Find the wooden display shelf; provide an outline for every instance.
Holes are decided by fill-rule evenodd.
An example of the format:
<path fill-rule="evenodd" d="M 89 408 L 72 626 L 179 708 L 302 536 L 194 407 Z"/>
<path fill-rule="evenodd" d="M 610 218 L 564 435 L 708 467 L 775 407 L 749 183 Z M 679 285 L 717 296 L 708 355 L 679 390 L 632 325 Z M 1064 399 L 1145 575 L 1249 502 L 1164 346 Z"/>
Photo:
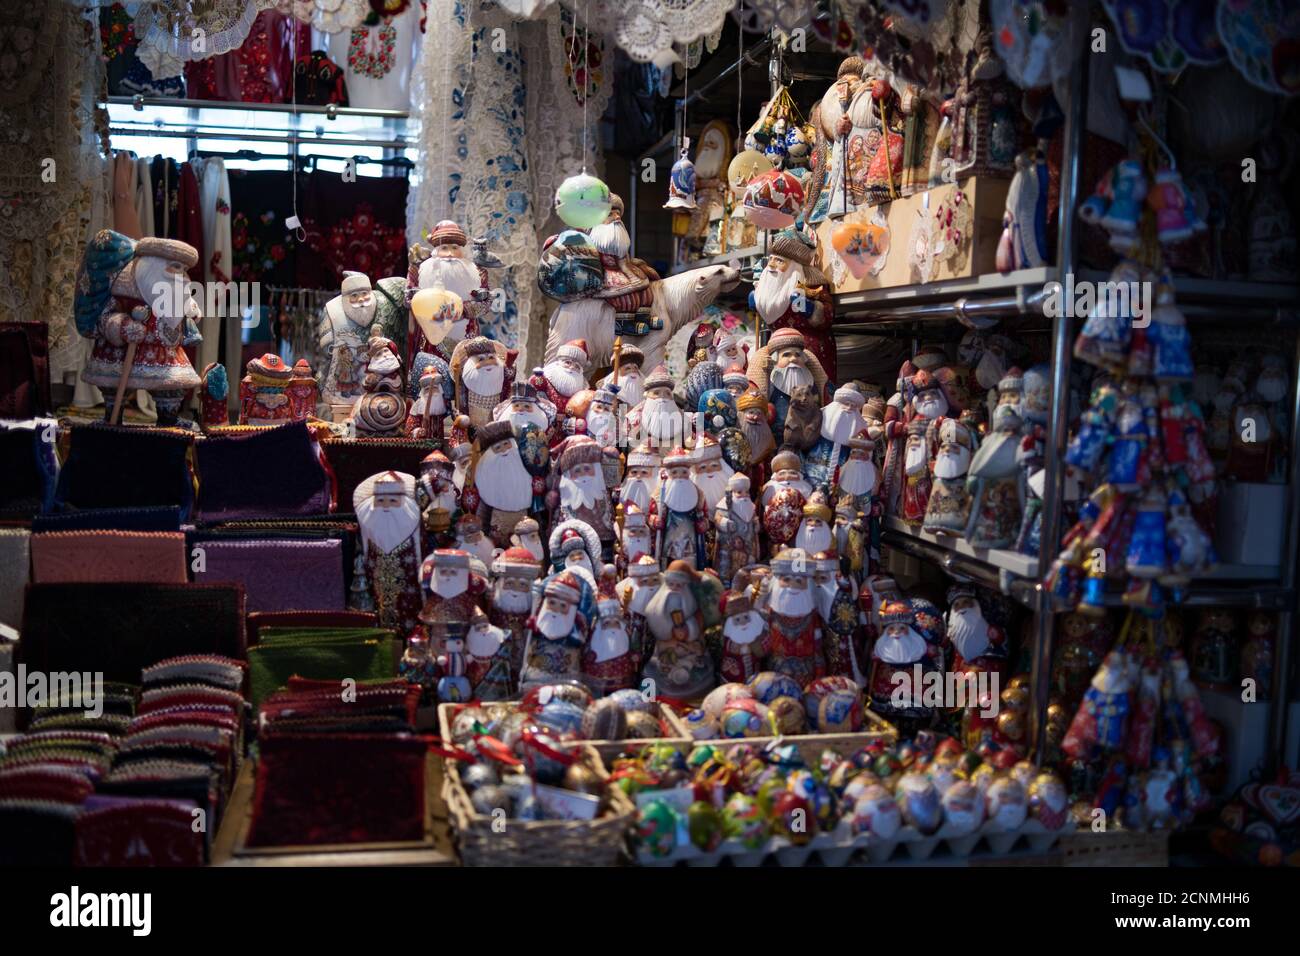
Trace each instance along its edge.
<path fill-rule="evenodd" d="M 338 866 L 454 866 L 457 862 L 447 822 L 447 808 L 442 796 L 443 761 L 430 754 L 426 759 L 425 811 L 425 838 L 420 844 L 363 844 L 320 847 L 247 847 L 245 842 L 250 823 L 255 781 L 254 760 L 246 760 L 238 776 L 220 827 L 213 842 L 210 866 L 286 867 L 301 866 L 325 867 Z"/>

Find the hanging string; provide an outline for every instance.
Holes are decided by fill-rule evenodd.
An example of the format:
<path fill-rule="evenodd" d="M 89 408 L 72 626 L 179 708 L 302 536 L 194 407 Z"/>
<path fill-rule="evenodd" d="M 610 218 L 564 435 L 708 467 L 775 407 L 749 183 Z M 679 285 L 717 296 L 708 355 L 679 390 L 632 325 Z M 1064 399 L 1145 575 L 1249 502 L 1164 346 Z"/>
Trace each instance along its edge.
<path fill-rule="evenodd" d="M 291 108 L 294 129 L 290 144 L 291 188 L 292 219 L 297 225 L 294 232 L 299 241 L 305 241 L 307 237 L 306 231 L 302 226 L 298 216 L 297 195 L 298 163 L 298 140 L 297 136 L 298 116 L 296 104 L 297 44 L 298 31 L 296 22 L 291 27 Z"/>
<path fill-rule="evenodd" d="M 736 127 L 738 137 L 742 137 L 739 145 L 743 146 L 742 115 L 743 85 L 743 74 L 745 57 L 744 30 L 743 26 L 745 14 L 745 0 L 741 0 L 739 9 L 741 18 L 738 22 L 738 31 L 739 51 L 737 63 L 737 120 Z"/>
<path fill-rule="evenodd" d="M 587 174 L 588 144 L 588 105 L 591 77 L 589 55 L 589 20 L 590 0 L 584 4 L 582 35 L 581 60 L 583 64 L 583 80 L 581 92 L 582 97 L 583 117 L 582 123 L 583 137 L 582 174 Z"/>
<path fill-rule="evenodd" d="M 689 94 L 689 75 L 690 67 L 689 62 L 690 54 L 689 43 L 686 50 L 682 107 L 681 149 L 684 154 L 687 149 L 687 114 Z"/>
<path fill-rule="evenodd" d="M 453 107 L 454 99 L 452 95 L 450 73 L 451 55 L 444 55 L 443 95 L 444 99 L 443 106 L 441 141 L 443 149 L 439 165 L 440 220 L 449 218 L 449 200 L 447 188 L 447 157 L 450 146 L 448 139 L 448 127 L 449 115 Z"/>

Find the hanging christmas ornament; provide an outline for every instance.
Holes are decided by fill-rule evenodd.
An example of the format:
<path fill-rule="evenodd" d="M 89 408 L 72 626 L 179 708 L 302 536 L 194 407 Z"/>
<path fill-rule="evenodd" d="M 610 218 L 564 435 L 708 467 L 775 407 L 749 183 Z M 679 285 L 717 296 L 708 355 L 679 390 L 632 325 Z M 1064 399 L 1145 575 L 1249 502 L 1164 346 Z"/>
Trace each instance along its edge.
<path fill-rule="evenodd" d="M 441 287 L 422 288 L 413 295 L 411 303 L 411 312 L 430 346 L 435 346 L 444 340 L 451 330 L 454 324 L 462 318 L 464 309 L 463 302 L 459 295 Z"/>
<path fill-rule="evenodd" d="M 792 224 L 804 200 L 804 192 L 797 178 L 787 171 L 774 169 L 753 179 L 745 191 L 743 203 L 746 217 L 760 229 L 780 229 Z"/>
<path fill-rule="evenodd" d="M 869 274 L 876 275 L 884 268 L 889 247 L 890 236 L 887 224 L 877 210 L 870 221 L 842 223 L 833 230 L 831 236 L 831 245 L 851 275 L 857 280 Z"/>
<path fill-rule="evenodd" d="M 669 197 L 663 208 L 690 210 L 697 208 L 695 196 L 696 180 L 695 166 L 688 156 L 690 139 L 684 139 L 679 158 L 673 166 L 670 174 Z"/>
<path fill-rule="evenodd" d="M 603 223 L 608 216 L 611 206 L 610 190 L 602 180 L 583 171 L 563 181 L 557 190 L 555 200 L 555 212 L 564 223 L 574 228 L 586 230 Z"/>
<path fill-rule="evenodd" d="M 750 183 L 759 176 L 773 169 L 773 164 L 763 153 L 753 149 L 746 149 L 738 153 L 728 166 L 727 175 L 729 184 L 736 199 L 743 199 Z"/>

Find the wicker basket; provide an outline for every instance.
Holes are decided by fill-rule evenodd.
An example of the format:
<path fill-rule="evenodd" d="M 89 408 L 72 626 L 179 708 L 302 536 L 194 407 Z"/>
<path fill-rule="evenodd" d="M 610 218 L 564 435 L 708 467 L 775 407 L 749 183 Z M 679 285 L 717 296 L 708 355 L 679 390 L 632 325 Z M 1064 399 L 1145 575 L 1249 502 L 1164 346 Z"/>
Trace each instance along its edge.
<path fill-rule="evenodd" d="M 506 821 L 502 830 L 491 817 L 476 812 L 461 780 L 457 760 L 446 760 L 443 793 L 461 863 L 468 866 L 610 866 L 618 864 L 627 854 L 627 840 L 636 817 L 635 807 L 619 787 L 608 788 L 609 806 L 601 817 L 587 821 Z M 457 705 L 443 704 L 438 707 L 441 733 L 445 741 L 451 741 L 451 720 Z M 602 775 L 607 773 L 599 752 L 589 743 L 579 744 L 586 761 Z"/>
<path fill-rule="evenodd" d="M 1163 867 L 1168 866 L 1169 831 L 1148 832 L 1121 830 L 1102 832 L 1081 832 L 1062 835 L 1056 849 L 1062 866 L 1081 867 L 1104 866 L 1140 866 Z"/>

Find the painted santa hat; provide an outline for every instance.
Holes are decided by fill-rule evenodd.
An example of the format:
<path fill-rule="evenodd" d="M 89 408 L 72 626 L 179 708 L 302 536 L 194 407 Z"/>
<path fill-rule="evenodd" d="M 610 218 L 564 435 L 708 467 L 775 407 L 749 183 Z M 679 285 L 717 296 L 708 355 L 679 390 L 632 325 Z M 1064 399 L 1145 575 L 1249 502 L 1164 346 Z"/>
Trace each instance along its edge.
<path fill-rule="evenodd" d="M 457 223 L 449 219 L 439 221 L 429 235 L 428 240 L 430 245 L 435 246 L 446 244 L 453 244 L 459 246 L 467 245 L 468 239 L 466 234 Z"/>
<path fill-rule="evenodd" d="M 701 436 L 691 453 L 692 464 L 700 464 L 715 460 L 720 460 L 722 456 L 722 447 L 712 435 L 705 434 Z"/>
<path fill-rule="evenodd" d="M 589 358 L 589 352 L 586 340 L 582 339 L 573 339 L 558 347 L 556 354 L 557 358 L 566 358 L 576 362 L 585 367 Z"/>
<path fill-rule="evenodd" d="M 571 436 L 564 441 L 558 457 L 557 463 L 561 473 L 566 472 L 577 465 L 586 464 L 600 465 L 602 457 L 601 446 L 592 438 L 585 436 Z"/>
<path fill-rule="evenodd" d="M 643 384 L 644 391 L 648 392 L 657 388 L 665 388 L 672 389 L 677 383 L 665 365 L 660 364 L 647 376 Z"/>
<path fill-rule="evenodd" d="M 774 455 L 771 461 L 771 466 L 773 473 L 784 471 L 802 471 L 802 461 L 798 453 L 788 448 L 783 448 Z"/>
<path fill-rule="evenodd" d="M 462 549 L 453 549 L 444 548 L 435 550 L 431 556 L 433 565 L 438 568 L 468 569 L 470 565 L 470 554 Z"/>
<path fill-rule="evenodd" d="M 654 468 L 660 466 L 660 456 L 647 445 L 641 444 L 628 453 L 627 460 L 627 467 L 631 468 L 638 467 L 645 467 Z"/>
<path fill-rule="evenodd" d="M 736 472 L 727 480 L 727 490 L 736 494 L 746 494 L 750 491 L 751 483 L 749 477 L 741 472 Z"/>
<path fill-rule="evenodd" d="M 694 581 L 698 574 L 692 563 L 682 559 L 671 561 L 664 573 L 665 579 L 669 581 L 689 583 Z"/>
<path fill-rule="evenodd" d="M 472 445 L 468 442 L 463 441 L 451 446 L 450 457 L 453 463 L 458 464 L 468 459 L 472 453 Z"/>
<path fill-rule="evenodd" d="M 507 421 L 495 421 L 479 427 L 476 436 L 480 451 L 485 451 L 499 442 L 506 440 L 513 440 L 514 436 L 511 423 Z"/>
<path fill-rule="evenodd" d="M 943 418 L 938 431 L 938 440 L 940 445 L 949 444 L 956 444 L 969 449 L 973 449 L 973 439 L 970 428 L 958 420 L 951 418 Z"/>
<path fill-rule="evenodd" d="M 806 348 L 806 341 L 803 335 L 796 329 L 786 327 L 776 330 L 770 336 L 767 344 L 768 354 L 770 355 L 782 349 L 793 347 L 801 349 Z"/>
<path fill-rule="evenodd" d="M 341 293 L 345 295 L 365 291 L 372 291 L 372 284 L 367 274 L 353 271 L 345 271 L 341 286 Z"/>
<path fill-rule="evenodd" d="M 521 537 L 532 534 L 540 534 L 540 527 L 537 521 L 532 518 L 525 518 L 515 524 L 514 534 Z"/>
<path fill-rule="evenodd" d="M 931 371 L 943 365 L 948 361 L 946 353 L 941 346 L 934 345 L 925 345 L 920 348 L 911 360 L 914 367 L 920 370 Z"/>
<path fill-rule="evenodd" d="M 746 591 L 730 591 L 723 596 L 721 610 L 725 617 L 732 617 L 749 613 L 754 610 L 752 599 Z"/>
<path fill-rule="evenodd" d="M 146 237 L 136 241 L 134 255 L 136 259 L 143 257 L 153 257 L 182 263 L 187 269 L 194 267 L 198 261 L 198 252 L 194 246 L 179 240 L 153 237 Z"/>
<path fill-rule="evenodd" d="M 725 387 L 735 387 L 748 388 L 749 382 L 747 371 L 743 368 L 737 365 L 733 365 L 726 370 L 723 374 L 722 380 Z"/>
<path fill-rule="evenodd" d="M 640 348 L 630 345 L 623 345 L 618 354 L 620 369 L 627 366 L 635 367 L 639 369 L 643 366 L 645 358 L 644 352 Z M 611 353 L 610 363 L 612 367 L 613 364 L 613 355 Z"/>
<path fill-rule="evenodd" d="M 856 408 L 862 408 L 866 400 L 866 396 L 858 389 L 850 385 L 843 385 L 836 389 L 833 395 L 833 402 L 850 405 Z"/>
<path fill-rule="evenodd" d="M 551 577 L 545 585 L 544 592 L 546 597 L 555 598 L 571 604 L 577 604 L 582 594 L 582 585 L 577 575 L 569 571 L 563 571 Z"/>
<path fill-rule="evenodd" d="M 516 577 L 536 578 L 540 572 L 540 564 L 527 549 L 511 547 L 501 552 L 494 561 L 492 570 L 495 574 Z"/>
<path fill-rule="evenodd" d="M 878 616 L 881 628 L 893 624 L 905 624 L 911 627 L 914 622 L 914 613 L 912 608 L 901 600 L 887 600 L 882 606 Z"/>
<path fill-rule="evenodd" d="M 595 390 L 593 402 L 602 403 L 612 408 L 617 404 L 620 390 L 618 386 L 611 383 L 606 383 L 601 385 Z"/>
<path fill-rule="evenodd" d="M 554 550 L 557 556 L 564 557 L 575 551 L 586 549 L 587 543 L 584 537 L 578 529 L 572 527 L 563 529 Z"/>
<path fill-rule="evenodd" d="M 834 572 L 838 571 L 840 567 L 838 554 L 833 550 L 827 551 L 819 551 L 812 556 L 813 565 L 815 570 L 819 572 Z"/>
<path fill-rule="evenodd" d="M 692 462 L 692 455 L 684 447 L 678 446 L 671 451 L 663 460 L 663 466 L 666 468 L 675 468 L 688 467 Z"/>
<path fill-rule="evenodd" d="M 809 556 L 805 550 L 800 548 L 785 548 L 771 562 L 771 572 L 775 575 L 788 575 L 807 574 L 811 573 L 812 568 Z"/>
<path fill-rule="evenodd" d="M 481 520 L 476 515 L 466 514 L 461 517 L 457 523 L 456 528 L 456 533 L 460 538 L 465 538 L 471 535 L 481 533 L 483 529 Z"/>
<path fill-rule="evenodd" d="M 743 412 L 749 410 L 761 410 L 766 412 L 769 406 L 768 400 L 755 388 L 750 388 L 739 396 L 736 403 L 738 411 Z"/>
<path fill-rule="evenodd" d="M 374 495 L 402 495 L 414 492 L 414 480 L 412 476 L 389 470 L 375 477 L 373 491 Z"/>
<path fill-rule="evenodd" d="M 642 555 L 629 563 L 628 572 L 629 577 L 638 578 L 644 578 L 660 574 L 660 568 L 657 560 L 648 555 Z"/>
<path fill-rule="evenodd" d="M 802 509 L 802 515 L 806 518 L 816 518 L 828 523 L 833 519 L 833 513 L 826 496 L 822 491 L 818 490 L 813 493 Z"/>
<path fill-rule="evenodd" d="M 640 530 L 645 528 L 647 523 L 647 519 L 645 514 L 639 506 L 634 503 L 630 502 L 624 506 L 623 521 L 623 526 L 625 530 Z"/>
<path fill-rule="evenodd" d="M 293 377 L 293 371 L 277 353 L 267 353 L 261 356 L 253 358 L 247 363 L 246 370 L 250 375 L 275 383 L 286 383 Z"/>

